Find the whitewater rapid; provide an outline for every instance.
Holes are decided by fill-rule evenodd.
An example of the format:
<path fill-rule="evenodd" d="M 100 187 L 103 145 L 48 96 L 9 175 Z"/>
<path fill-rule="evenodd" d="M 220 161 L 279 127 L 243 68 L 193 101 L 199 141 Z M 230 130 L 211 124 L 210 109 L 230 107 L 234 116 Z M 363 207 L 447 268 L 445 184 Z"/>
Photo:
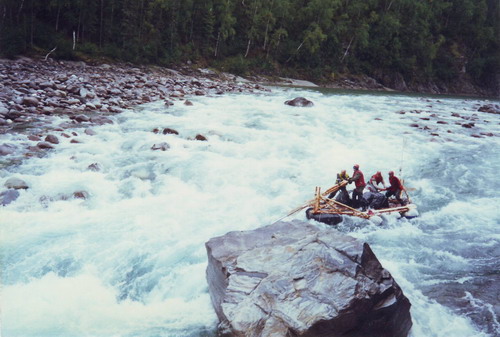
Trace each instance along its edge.
<path fill-rule="evenodd" d="M 336 173 L 357 163 L 367 177 L 381 170 L 386 180 L 389 169 L 403 178 L 422 216 L 416 219 L 396 221 L 388 216 L 380 226 L 363 220 L 347 219 L 337 228 L 369 243 L 384 267 L 390 271 L 412 303 L 413 326 L 410 337 L 489 337 L 500 333 L 498 318 L 500 236 L 499 229 L 500 117 L 476 111 L 485 100 L 274 87 L 270 94 L 230 94 L 219 97 L 192 97 L 193 106 L 184 106 L 179 100 L 171 108 L 158 101 L 110 117 L 115 123 L 92 128 L 96 134 L 92 136 L 75 127 L 80 145 L 60 136 L 61 143 L 43 157 L 15 160 L 15 154 L 3 158 L 0 182 L 16 176 L 29 184 L 16 201 L 0 209 L 1 247 L 1 336 L 215 336 L 217 319 L 210 302 L 205 276 L 206 260 L 205 241 L 233 230 L 247 230 L 270 224 L 313 197 L 316 185 L 324 189 L 333 185 Z M 301 95 L 315 102 L 312 108 L 296 108 L 284 105 L 284 101 Z M 1 135 L 0 143 L 32 145 L 22 133 Z M 154 128 L 174 128 L 179 134 L 153 133 Z M 171 147 L 166 151 L 152 151 L 151 146 L 165 142 Z M 71 198 L 76 191 L 88 192 L 88 199 Z M 53 128 L 66 120 L 62 117 L 53 119 Z M 302 212 L 285 219 L 306 219 Z M 88 167 L 96 162 L 101 169 L 95 172 Z M 207 141 L 194 140 L 197 134 L 205 135 Z M 470 129 L 460 125 L 472 121 L 476 124 Z"/>

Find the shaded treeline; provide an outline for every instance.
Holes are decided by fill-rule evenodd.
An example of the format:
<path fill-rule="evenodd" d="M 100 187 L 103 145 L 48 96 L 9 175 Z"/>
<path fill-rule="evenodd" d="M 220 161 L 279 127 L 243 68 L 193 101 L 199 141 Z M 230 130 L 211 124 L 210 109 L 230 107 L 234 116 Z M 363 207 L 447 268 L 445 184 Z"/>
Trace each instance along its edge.
<path fill-rule="evenodd" d="M 479 82 L 487 81 L 499 69 L 499 5 L 497 0 L 0 0 L 0 56 L 9 57 L 35 50 L 45 54 L 57 47 L 51 56 L 62 58 L 74 58 L 81 54 L 95 56 L 99 55 L 134 62 L 169 64 L 190 60 L 223 66 L 239 73 L 252 68 L 271 73 L 277 69 L 289 68 L 300 69 L 311 76 L 318 78 L 341 72 L 362 73 L 377 77 L 384 72 L 398 73 L 407 80 L 452 80 L 466 73 Z"/>

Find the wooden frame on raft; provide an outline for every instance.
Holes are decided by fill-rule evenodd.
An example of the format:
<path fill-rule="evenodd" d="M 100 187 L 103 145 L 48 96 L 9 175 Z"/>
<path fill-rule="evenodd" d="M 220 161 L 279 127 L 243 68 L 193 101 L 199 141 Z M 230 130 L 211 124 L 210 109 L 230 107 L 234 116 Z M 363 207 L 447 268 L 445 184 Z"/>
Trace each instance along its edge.
<path fill-rule="evenodd" d="M 291 211 L 287 216 L 291 215 L 308 207 L 312 207 L 312 214 L 333 214 L 355 216 L 366 219 L 379 214 L 399 212 L 401 214 L 409 211 L 410 209 L 415 208 L 415 205 L 410 204 L 405 206 L 394 207 L 375 210 L 370 210 L 366 212 L 363 212 L 351 207 L 332 199 L 325 197 L 337 191 L 346 186 L 349 182 L 343 181 L 338 184 L 333 186 L 322 193 L 320 187 L 316 187 L 315 194 L 315 198 L 300 206 Z M 409 196 L 407 194 L 408 199 L 409 201 Z"/>

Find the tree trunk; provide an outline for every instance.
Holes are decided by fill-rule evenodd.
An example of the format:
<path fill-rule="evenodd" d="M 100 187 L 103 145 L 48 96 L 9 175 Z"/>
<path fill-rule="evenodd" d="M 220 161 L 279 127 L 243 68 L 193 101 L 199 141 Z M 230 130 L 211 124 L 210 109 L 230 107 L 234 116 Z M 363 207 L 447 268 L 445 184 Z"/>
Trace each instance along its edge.
<path fill-rule="evenodd" d="M 293 54 L 287 59 L 285 63 L 288 63 L 299 51 L 302 47 L 305 42 L 305 40 L 303 41 L 302 42 Z"/>
<path fill-rule="evenodd" d="M 386 11 L 389 11 L 392 5 L 394 0 L 391 0 L 391 1 L 386 9 Z"/>
<path fill-rule="evenodd" d="M 250 48 L 251 43 L 251 39 L 249 39 L 248 42 L 246 52 L 244 57 L 246 58 L 248 56 Z"/>
<path fill-rule="evenodd" d="M 264 39 L 263 49 L 266 50 L 267 41 L 268 37 L 268 33 L 269 25 L 270 18 L 269 17 L 266 25 L 266 27 Z"/>
<path fill-rule="evenodd" d="M 20 15 L 23 9 L 24 1 L 25 0 L 22 0 L 17 14 L 17 20 L 19 20 Z"/>
<path fill-rule="evenodd" d="M 7 12 L 6 6 L 3 7 L 3 12 L 1 16 L 2 20 L 1 18 L 0 25 L 0 31 L 2 31 L 2 28 L 5 20 L 6 14 L 6 10 Z"/>
<path fill-rule="evenodd" d="M 100 17 L 100 22 L 99 39 L 99 48 L 102 49 L 103 31 L 103 19 L 104 15 L 103 14 L 104 0 L 101 0 Z"/>
<path fill-rule="evenodd" d="M 246 52 L 244 57 L 246 58 L 249 53 L 251 42 L 251 36 L 250 32 L 251 32 L 254 26 L 254 21 L 257 13 L 258 5 L 257 1 L 254 1 L 255 4 L 254 11 L 252 18 L 252 23 L 249 30 L 249 40 L 247 46 Z M 242 4 L 244 4 L 244 1 L 242 1 Z"/>
<path fill-rule="evenodd" d="M 30 27 L 31 25 L 30 40 L 30 45 L 33 49 L 34 44 L 33 39 L 34 41 L 34 17 L 33 4 L 32 2 L 31 9 L 31 20 Z M 22 8 L 22 3 L 21 6 Z"/>
<path fill-rule="evenodd" d="M 81 10 L 79 14 L 78 21 L 76 35 L 76 40 L 74 41 L 79 41 L 80 35 L 81 18 Z"/>
<path fill-rule="evenodd" d="M 354 39 L 354 37 L 352 37 L 347 48 L 346 49 L 346 50 L 340 61 L 341 61 L 341 64 L 344 60 L 344 59 L 348 53 L 349 50 L 352 43 Z"/>
<path fill-rule="evenodd" d="M 220 28 L 219 31 L 217 35 L 216 45 L 215 48 L 214 57 L 217 58 L 219 44 L 220 36 Z"/>
<path fill-rule="evenodd" d="M 56 22 L 55 29 L 57 33 L 58 31 L 59 25 L 60 13 L 61 9 L 61 5 L 59 3 L 58 6 L 56 18 Z"/>

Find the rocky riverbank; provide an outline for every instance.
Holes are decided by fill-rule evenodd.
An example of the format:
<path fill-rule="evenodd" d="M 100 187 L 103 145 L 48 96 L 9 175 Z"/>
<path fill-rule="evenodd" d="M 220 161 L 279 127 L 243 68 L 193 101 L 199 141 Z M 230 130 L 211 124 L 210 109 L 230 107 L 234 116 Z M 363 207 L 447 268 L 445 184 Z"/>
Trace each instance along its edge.
<path fill-rule="evenodd" d="M 434 82 L 430 81 L 424 82 L 407 82 L 401 74 L 396 74 L 379 73 L 374 78 L 366 75 L 342 74 L 338 74 L 334 76 L 329 80 L 315 83 L 309 81 L 286 78 L 279 78 L 270 80 L 259 76 L 253 76 L 253 80 L 260 83 L 266 83 L 278 85 L 308 87 L 321 87 L 350 90 L 365 90 L 376 91 L 416 93 L 424 95 L 447 95 L 466 96 L 490 98 L 500 98 L 500 79 L 493 85 L 480 87 L 464 75 L 456 81 L 450 82 Z"/>
<path fill-rule="evenodd" d="M 209 70 L 187 68 L 176 70 L 157 67 L 141 67 L 128 64 L 109 64 L 92 65 L 81 62 L 46 60 L 37 60 L 26 58 L 20 58 L 16 60 L 0 60 L 0 134 L 13 133 L 22 133 L 34 144 L 26 148 L 23 154 L 29 156 L 37 151 L 53 148 L 58 142 L 58 137 L 76 137 L 75 132 L 65 132 L 65 129 L 79 125 L 85 126 L 83 133 L 92 134 L 91 126 L 113 122 L 107 117 L 139 104 L 162 100 L 169 106 L 176 104 L 193 104 L 187 99 L 192 96 L 219 95 L 229 92 L 244 92 L 249 93 L 269 90 L 261 85 L 247 81 L 239 81 L 235 76 L 227 74 L 217 74 Z M 61 123 L 59 127 L 46 133 L 39 131 L 54 117 L 67 117 L 67 122 Z M 0 147 L 0 156 L 20 151 L 7 143 L 2 143 Z M 78 139 L 72 139 L 76 144 Z"/>
<path fill-rule="evenodd" d="M 0 60 L 0 134 L 18 134 L 26 137 L 27 146 L 20 150 L 4 140 L 0 145 L 0 155 L 30 156 L 52 148 L 59 143 L 58 137 L 71 138 L 71 142 L 79 143 L 78 134 L 75 130 L 67 133 L 66 129 L 77 127 L 86 134 L 93 134 L 92 126 L 113 122 L 109 116 L 140 104 L 156 101 L 164 101 L 165 105 L 183 104 L 190 105 L 189 97 L 220 95 L 230 92 L 242 92 L 247 93 L 269 91 L 264 85 L 319 86 L 312 82 L 287 78 L 280 78 L 272 80 L 259 76 L 254 76 L 247 79 L 224 73 L 217 73 L 211 70 L 185 66 L 175 70 L 152 66 L 138 66 L 130 64 L 88 64 L 84 62 L 45 60 L 38 60 L 27 58 L 20 58 L 16 60 Z M 348 77 L 344 76 L 325 86 L 346 89 L 393 90 L 374 79 L 366 77 Z M 54 118 L 60 118 L 64 120 L 58 127 L 47 127 Z M 498 113 L 500 109 L 497 105 L 490 105 L 487 112 Z M 410 91 L 411 86 L 395 86 L 402 91 Z M 476 90 L 471 87 L 471 94 Z"/>

